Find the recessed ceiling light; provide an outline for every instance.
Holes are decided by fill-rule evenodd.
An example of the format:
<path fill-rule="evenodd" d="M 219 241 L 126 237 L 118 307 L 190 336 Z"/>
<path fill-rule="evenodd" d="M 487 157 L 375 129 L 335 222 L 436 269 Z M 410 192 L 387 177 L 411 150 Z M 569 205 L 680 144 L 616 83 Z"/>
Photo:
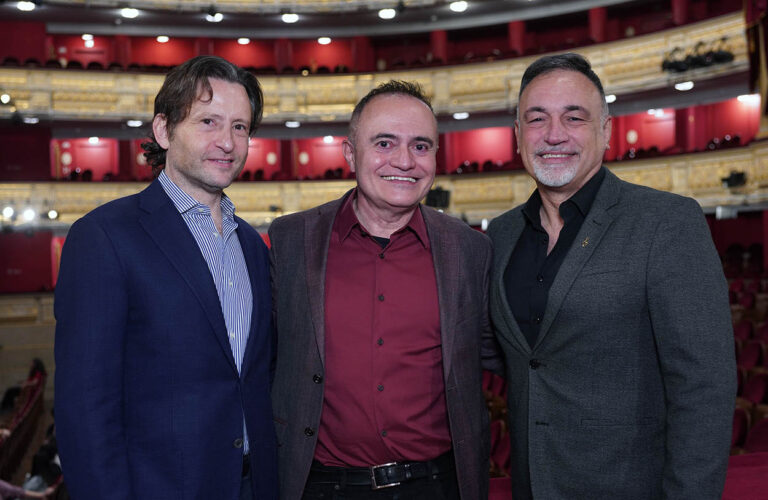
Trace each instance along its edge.
<path fill-rule="evenodd" d="M 285 23 L 291 24 L 296 22 L 299 20 L 299 16 L 297 14 L 293 13 L 283 13 L 281 17 L 282 21 Z"/>
<path fill-rule="evenodd" d="M 617 97 L 613 94 L 609 94 L 605 96 L 605 99 L 606 103 L 610 104 L 616 101 Z"/>
<path fill-rule="evenodd" d="M 210 13 L 206 14 L 206 21 L 213 23 L 217 23 L 222 21 L 223 19 L 223 14 L 219 12 L 213 12 L 215 13 Z"/>
<path fill-rule="evenodd" d="M 50 220 L 54 220 L 58 218 L 59 214 L 58 213 L 55 209 L 52 209 L 48 211 L 47 215 Z"/>
<path fill-rule="evenodd" d="M 458 0 L 458 1 L 451 2 L 449 5 L 450 10 L 458 13 L 463 12 L 467 9 L 468 5 L 466 1 L 462 0 Z"/>
<path fill-rule="evenodd" d="M 22 216 L 23 220 L 28 222 L 31 221 L 35 218 L 35 211 L 31 208 L 27 208 L 22 212 Z"/>
<path fill-rule="evenodd" d="M 127 120 L 125 124 L 129 127 L 136 128 L 140 127 L 144 124 L 141 120 L 137 120 L 133 119 L 135 120 Z"/>
<path fill-rule="evenodd" d="M 675 84 L 674 86 L 676 90 L 681 91 L 686 91 L 691 90 L 694 86 L 694 82 L 692 81 L 686 81 L 684 82 L 680 82 Z"/>
<path fill-rule="evenodd" d="M 88 138 L 88 143 L 92 145 L 95 145 L 99 143 L 99 138 L 95 136 L 93 136 Z"/>
<path fill-rule="evenodd" d="M 467 112 L 457 112 L 452 115 L 455 120 L 464 120 L 468 118 L 469 117 L 469 113 Z"/>
<path fill-rule="evenodd" d="M 327 45 L 331 43 L 331 38 L 326 36 L 322 36 L 324 37 L 319 37 L 317 40 L 319 44 L 323 45 Z"/>
<path fill-rule="evenodd" d="M 85 41 L 92 40 L 93 40 L 93 36 L 94 35 L 85 33 L 81 35 L 81 39 Z"/>
<path fill-rule="evenodd" d="M 237 43 L 241 45 L 246 45 L 250 43 L 250 39 L 245 37 L 240 37 L 242 38 L 238 38 Z"/>
<path fill-rule="evenodd" d="M 35 3 L 34 3 L 30 1 L 19 1 L 17 4 L 17 9 L 23 11 L 31 11 L 35 9 L 36 7 Z"/>
<path fill-rule="evenodd" d="M 382 19 L 386 20 L 393 19 L 396 15 L 396 10 L 391 8 L 385 8 L 380 10 L 379 9 L 378 16 Z"/>
<path fill-rule="evenodd" d="M 0 103 L 4 104 L 8 104 L 10 102 L 11 98 L 9 94 L 5 93 L 4 92 L 1 96 L 0 94 Z"/>
<path fill-rule="evenodd" d="M 750 94 L 746 95 L 739 95 L 737 98 L 738 101 L 744 103 L 753 104 L 757 104 L 760 102 L 760 98 L 759 94 Z"/>
<path fill-rule="evenodd" d="M 2 213 L 3 217 L 7 218 L 11 218 L 14 214 L 15 213 L 14 209 L 11 206 L 7 206 L 3 208 Z"/>
<path fill-rule="evenodd" d="M 166 43 L 169 41 L 169 37 L 165 35 L 159 35 L 161 36 L 157 36 L 156 40 L 160 43 Z"/>
<path fill-rule="evenodd" d="M 85 40 L 84 42 L 84 46 L 87 48 L 93 48 L 95 44 L 94 40 Z"/>
<path fill-rule="evenodd" d="M 28 124 L 35 124 L 39 123 L 39 119 L 38 117 L 30 116 L 26 116 L 24 117 L 23 118 L 23 123 Z"/>
<path fill-rule="evenodd" d="M 287 121 L 286 120 L 285 125 L 287 128 L 299 128 L 300 126 L 300 122 L 296 121 Z"/>
<path fill-rule="evenodd" d="M 133 8 L 125 8 L 121 9 L 120 13 L 122 17 L 131 19 L 135 18 L 139 15 L 139 11 L 137 9 Z"/>
<path fill-rule="evenodd" d="M 334 142 L 334 140 L 333 136 L 327 135 L 323 137 L 323 142 L 326 144 L 330 144 Z"/>

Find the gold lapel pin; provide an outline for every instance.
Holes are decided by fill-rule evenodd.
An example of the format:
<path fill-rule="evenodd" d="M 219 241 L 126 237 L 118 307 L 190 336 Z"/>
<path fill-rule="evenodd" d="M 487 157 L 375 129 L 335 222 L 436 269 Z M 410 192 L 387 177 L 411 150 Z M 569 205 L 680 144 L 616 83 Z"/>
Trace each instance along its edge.
<path fill-rule="evenodd" d="M 581 245 L 582 247 L 586 247 L 589 243 L 589 237 L 587 237 L 582 241 Z"/>

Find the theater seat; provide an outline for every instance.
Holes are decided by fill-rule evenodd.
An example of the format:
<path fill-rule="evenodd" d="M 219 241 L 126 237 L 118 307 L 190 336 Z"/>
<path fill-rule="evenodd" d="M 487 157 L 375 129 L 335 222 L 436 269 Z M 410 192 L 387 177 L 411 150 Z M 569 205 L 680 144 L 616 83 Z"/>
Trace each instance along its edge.
<path fill-rule="evenodd" d="M 768 419 L 761 419 L 763 420 L 756 421 L 746 437 L 744 447 L 747 452 L 768 452 Z"/>
<path fill-rule="evenodd" d="M 741 398 L 753 404 L 759 404 L 763 402 L 765 398 L 768 385 L 768 374 L 762 373 L 755 373 L 747 379 L 743 386 Z"/>
<path fill-rule="evenodd" d="M 763 346 L 761 342 L 757 341 L 751 341 L 744 344 L 737 359 L 737 366 L 749 369 L 758 366 L 762 362 Z"/>
<path fill-rule="evenodd" d="M 738 407 L 734 410 L 733 421 L 732 434 L 731 449 L 743 447 L 749 429 L 750 419 L 750 414 L 743 408 Z"/>

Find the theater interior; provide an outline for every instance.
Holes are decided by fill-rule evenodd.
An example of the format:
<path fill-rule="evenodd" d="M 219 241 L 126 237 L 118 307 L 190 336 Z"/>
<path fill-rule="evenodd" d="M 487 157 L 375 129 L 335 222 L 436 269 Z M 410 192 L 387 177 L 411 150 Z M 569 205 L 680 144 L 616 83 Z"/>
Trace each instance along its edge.
<path fill-rule="evenodd" d="M 140 149 L 153 115 L 153 99 L 169 69 L 196 55 L 219 55 L 257 75 L 265 95 L 264 121 L 250 144 L 246 165 L 239 179 L 226 190 L 240 216 L 257 229 L 268 243 L 267 230 L 272 219 L 336 199 L 355 184 L 340 150 L 354 104 L 376 84 L 393 78 L 419 81 L 431 99 L 439 122 L 438 176 L 427 202 L 483 231 L 491 219 L 526 200 L 534 188 L 518 154 L 513 126 L 520 79 L 527 65 L 541 55 L 575 50 L 588 58 L 603 82 L 614 128 L 604 164 L 623 180 L 696 198 L 705 213 L 729 285 L 739 385 L 735 406 L 731 459 L 724 498 L 763 498 L 768 484 L 768 259 L 768 138 L 766 44 L 760 33 L 768 24 L 762 2 L 734 0 L 472 0 L 453 2 L 430 0 L 174 0 L 35 0 L 0 3 L 0 391 L 18 388 L 0 411 L 0 428 L 10 429 L 10 435 L 0 434 L 0 479 L 21 485 L 48 438 L 55 378 L 53 298 L 61 250 L 71 223 L 102 203 L 141 191 L 154 176 Z M 511 499 L 507 477 L 510 465 L 504 379 L 485 373 L 484 384 L 493 440 L 491 461 L 492 499 Z M 34 359 L 43 362 L 43 372 L 29 369 Z M 45 482 L 59 486 L 63 479 L 54 475 Z"/>

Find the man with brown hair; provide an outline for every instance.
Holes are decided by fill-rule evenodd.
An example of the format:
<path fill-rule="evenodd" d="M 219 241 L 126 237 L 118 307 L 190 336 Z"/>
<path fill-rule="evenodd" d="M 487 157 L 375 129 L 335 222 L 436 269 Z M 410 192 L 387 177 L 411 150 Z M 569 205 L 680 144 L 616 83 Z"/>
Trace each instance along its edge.
<path fill-rule="evenodd" d="M 74 499 L 276 499 L 276 448 L 269 395 L 270 369 L 273 353 L 267 250 L 256 230 L 234 215 L 234 205 L 222 191 L 241 173 L 247 154 L 249 137 L 255 132 L 261 117 L 262 93 L 254 76 L 220 58 L 201 55 L 171 70 L 156 99 L 151 142 L 145 145 L 151 165 L 163 168 L 158 178 L 141 193 L 111 202 L 87 214 L 71 227 L 63 252 L 55 299 L 56 331 L 56 422 L 64 479 Z"/>

